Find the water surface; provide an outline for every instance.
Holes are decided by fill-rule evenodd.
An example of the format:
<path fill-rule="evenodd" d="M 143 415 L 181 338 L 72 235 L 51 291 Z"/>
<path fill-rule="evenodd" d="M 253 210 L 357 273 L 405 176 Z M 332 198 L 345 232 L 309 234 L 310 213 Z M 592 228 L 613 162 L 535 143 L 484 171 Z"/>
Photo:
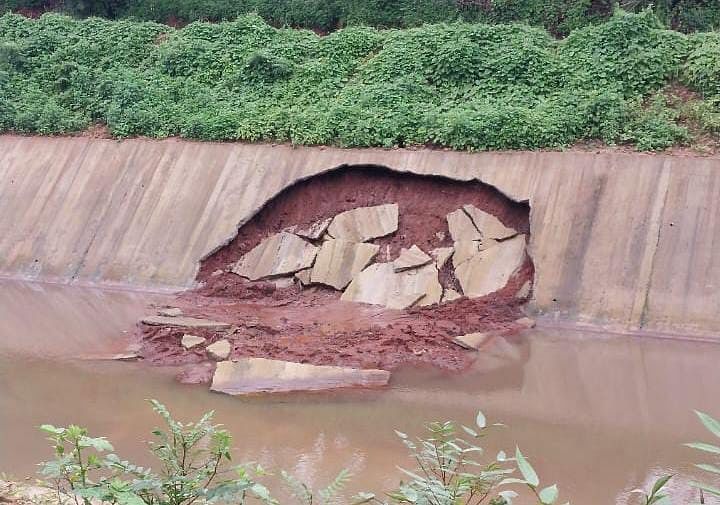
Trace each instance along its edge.
<path fill-rule="evenodd" d="M 78 422 L 111 439 L 120 455 L 148 464 L 144 443 L 158 421 L 144 400 L 155 397 L 168 405 L 179 418 L 190 421 L 211 408 L 235 436 L 236 460 L 257 460 L 269 469 L 286 468 L 316 486 L 327 482 L 338 468 L 349 467 L 356 476 L 351 489 L 380 491 L 391 488 L 400 476 L 396 465 L 411 465 L 392 429 L 419 434 L 425 420 L 450 419 L 471 423 L 478 407 L 492 420 L 506 423 L 487 443 L 491 455 L 499 449 L 513 450 L 516 441 L 531 458 L 544 482 L 559 484 L 563 497 L 577 504 L 627 503 L 627 492 L 667 472 L 677 474 L 672 489 L 679 500 L 692 497 L 686 480 L 698 476 L 691 465 L 700 458 L 681 443 L 708 438 L 691 411 L 700 408 L 720 417 L 720 406 L 716 401 L 720 392 L 720 346 L 712 343 L 615 336 L 542 328 L 514 341 L 498 340 L 479 356 L 473 371 L 460 375 L 431 370 L 404 369 L 395 374 L 387 391 L 361 391 L 238 398 L 209 393 L 205 386 L 183 386 L 173 381 L 174 370 L 150 368 L 141 364 L 70 359 L 74 356 L 121 350 L 135 320 L 145 313 L 146 304 L 162 300 L 158 295 L 2 281 L 0 285 L 0 470 L 19 478 L 35 474 L 35 464 L 51 454 L 36 426 L 47 422 L 59 425 Z"/>

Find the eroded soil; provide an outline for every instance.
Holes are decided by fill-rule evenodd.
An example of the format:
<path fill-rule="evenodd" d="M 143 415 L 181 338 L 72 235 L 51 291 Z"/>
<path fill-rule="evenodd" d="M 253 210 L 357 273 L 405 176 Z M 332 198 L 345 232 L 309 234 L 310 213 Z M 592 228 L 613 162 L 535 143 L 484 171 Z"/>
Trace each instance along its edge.
<path fill-rule="evenodd" d="M 442 178 L 399 174 L 376 168 L 352 168 L 323 174 L 289 188 L 272 200 L 246 224 L 241 227 L 235 239 L 203 262 L 198 277 L 200 288 L 180 294 L 175 305 L 188 315 L 232 323 L 231 331 L 195 330 L 190 333 L 206 338 L 209 343 L 225 338 L 232 342 L 231 358 L 248 356 L 276 358 L 303 363 L 345 365 L 356 367 L 392 369 L 403 363 L 425 363 L 452 370 L 465 369 L 477 354 L 463 349 L 451 341 L 453 337 L 476 331 L 486 331 L 508 335 L 522 329 L 515 321 L 523 315 L 521 309 L 525 300 L 515 296 L 523 285 L 534 277 L 530 257 L 502 290 L 478 299 L 463 298 L 443 304 L 399 310 L 340 301 L 340 292 L 323 286 L 277 288 L 272 281 L 250 282 L 228 271 L 230 266 L 267 236 L 294 225 L 305 226 L 353 208 L 397 202 L 401 211 L 397 233 L 372 241 L 382 246 L 377 261 L 389 261 L 397 257 L 401 248 L 416 245 L 426 251 L 451 244 L 445 215 L 468 203 L 498 217 L 503 223 L 525 234 L 529 234 L 529 206 L 513 202 L 493 188 L 476 181 L 460 182 Z M 179 328 L 142 326 L 142 355 L 155 364 L 192 364 L 182 378 L 189 382 L 208 381 L 213 368 L 207 361 L 203 346 L 185 351 L 180 342 L 183 334 L 191 332 Z M 459 288 L 452 269 L 447 267 L 440 271 L 440 280 L 445 288 Z"/>

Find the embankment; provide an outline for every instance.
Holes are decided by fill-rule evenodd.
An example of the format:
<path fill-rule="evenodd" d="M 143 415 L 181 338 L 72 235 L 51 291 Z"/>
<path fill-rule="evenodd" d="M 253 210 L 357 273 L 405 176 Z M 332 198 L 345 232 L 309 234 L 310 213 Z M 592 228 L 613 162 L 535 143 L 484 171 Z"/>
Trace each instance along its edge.
<path fill-rule="evenodd" d="M 192 286 L 202 259 L 233 239 L 239 225 L 245 223 L 275 195 L 297 181 L 349 165 L 376 165 L 404 172 L 440 175 L 463 181 L 476 179 L 495 187 L 514 200 L 530 202 L 530 251 L 536 268 L 532 306 L 539 312 L 625 328 L 710 334 L 720 331 L 720 259 L 712 251 L 720 238 L 720 159 L 612 153 L 554 152 L 478 153 L 366 149 L 362 150 L 144 140 L 119 141 L 84 138 L 46 138 L 0 135 L 0 274 L 36 279 L 170 288 Z"/>

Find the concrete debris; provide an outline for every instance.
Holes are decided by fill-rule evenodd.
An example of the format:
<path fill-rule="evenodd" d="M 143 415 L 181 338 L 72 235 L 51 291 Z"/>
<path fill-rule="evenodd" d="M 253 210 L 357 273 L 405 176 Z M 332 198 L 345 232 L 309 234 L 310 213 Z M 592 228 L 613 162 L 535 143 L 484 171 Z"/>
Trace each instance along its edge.
<path fill-rule="evenodd" d="M 531 292 L 531 289 L 532 285 L 530 280 L 527 280 L 522 286 L 515 295 L 516 300 L 517 299 L 524 299 L 528 298 Z"/>
<path fill-rule="evenodd" d="M 170 307 L 166 307 L 168 308 L 163 308 L 157 311 L 157 314 L 161 316 L 172 317 L 177 317 L 182 315 L 183 313 L 181 309 L 180 308 Z"/>
<path fill-rule="evenodd" d="M 439 302 L 442 295 L 442 287 L 438 279 L 438 271 L 433 262 L 417 269 L 395 272 L 392 263 L 375 263 L 356 275 L 343 294 L 341 300 L 380 305 L 396 308 L 406 308 L 414 303 L 415 296 L 423 294 L 418 303 L 424 306 Z"/>
<path fill-rule="evenodd" d="M 480 252 L 481 247 L 479 241 L 458 241 L 454 243 L 453 254 L 453 267 L 456 269 L 462 264 L 474 257 Z"/>
<path fill-rule="evenodd" d="M 229 341 L 225 339 L 217 341 L 210 345 L 205 348 L 209 358 L 216 361 L 222 361 L 227 359 L 231 351 L 231 346 Z"/>
<path fill-rule="evenodd" d="M 456 266 L 455 274 L 460 283 L 465 295 L 472 298 L 481 297 L 499 290 L 505 286 L 510 278 L 523 264 L 525 257 L 525 235 L 519 235 L 513 238 L 504 241 L 491 248 L 479 252 L 466 261 Z"/>
<path fill-rule="evenodd" d="M 536 323 L 534 319 L 528 317 L 524 317 L 516 320 L 514 323 L 529 329 L 536 327 Z"/>
<path fill-rule="evenodd" d="M 441 302 L 445 303 L 461 298 L 463 295 L 457 291 L 451 288 L 446 288 L 443 294 L 443 295 Z"/>
<path fill-rule="evenodd" d="M 357 243 L 339 239 L 324 241 L 318 253 L 310 275 L 311 283 L 315 284 L 320 283 L 342 290 L 348 285 L 355 275 L 364 269 L 378 253 L 380 246 L 372 244 Z"/>
<path fill-rule="evenodd" d="M 211 273 L 211 277 L 216 277 L 221 276 L 224 272 L 225 274 L 224 270 L 220 269 L 216 269 Z"/>
<path fill-rule="evenodd" d="M 140 323 L 151 326 L 166 326 L 173 327 L 194 328 L 213 329 L 217 330 L 228 329 L 232 326 L 230 324 L 206 319 L 189 317 L 148 316 L 142 319 Z"/>
<path fill-rule="evenodd" d="M 306 228 L 294 231 L 295 234 L 301 237 L 311 240 L 316 240 L 320 239 L 327 230 L 333 218 L 327 218 L 327 219 L 314 223 Z"/>
<path fill-rule="evenodd" d="M 477 350 L 492 337 L 492 335 L 484 332 L 475 332 L 453 338 L 453 342 L 463 348 L 470 350 Z"/>
<path fill-rule="evenodd" d="M 294 281 L 293 277 L 282 277 L 273 280 L 276 289 L 286 289 L 291 287 L 294 286 Z"/>
<path fill-rule="evenodd" d="M 483 211 L 472 205 L 464 205 L 463 209 L 472 220 L 475 226 L 481 233 L 483 238 L 501 240 L 509 238 L 518 234 L 517 230 L 504 226 L 498 218 L 493 215 Z"/>
<path fill-rule="evenodd" d="M 320 366 L 261 358 L 244 358 L 236 361 L 222 361 L 218 363 L 212 381 L 211 390 L 232 395 L 240 395 L 258 393 L 284 393 L 298 391 L 314 391 L 353 387 L 382 387 L 388 384 L 391 372 L 374 369 L 358 369 L 334 366 Z"/>
<path fill-rule="evenodd" d="M 292 233 L 280 232 L 267 238 L 246 254 L 233 266 L 232 271 L 237 274 L 252 280 L 258 280 L 292 274 L 300 270 L 311 267 L 317 254 L 318 248 L 305 240 Z"/>
<path fill-rule="evenodd" d="M 403 310 L 412 306 L 425 296 L 425 293 L 410 293 L 406 294 L 401 294 L 392 297 L 387 300 L 386 308 L 393 310 Z"/>
<path fill-rule="evenodd" d="M 364 242 L 376 238 L 385 236 L 395 232 L 398 228 L 399 209 L 397 204 L 386 204 L 370 207 L 362 207 L 343 212 L 335 216 L 327 230 L 328 234 L 333 238 L 346 240 L 354 242 Z"/>
<path fill-rule="evenodd" d="M 402 248 L 399 256 L 393 263 L 393 265 L 395 272 L 400 272 L 406 270 L 423 266 L 433 261 L 433 258 L 420 249 L 417 245 L 413 245 L 408 249 Z"/>
<path fill-rule="evenodd" d="M 440 270 L 444 267 L 448 260 L 454 253 L 454 247 L 439 247 L 441 248 L 436 248 L 431 251 L 430 254 L 435 260 L 437 268 Z"/>
<path fill-rule="evenodd" d="M 310 285 L 311 281 L 311 273 L 312 269 L 305 269 L 295 273 L 295 278 L 302 286 L 306 286 Z"/>
<path fill-rule="evenodd" d="M 462 209 L 459 209 L 450 213 L 446 217 L 451 237 L 455 242 L 462 241 L 478 241 L 482 239 L 482 234 L 477 229 L 469 215 Z"/>
<path fill-rule="evenodd" d="M 187 350 L 191 349 L 197 346 L 204 344 L 207 338 L 205 338 L 190 334 L 183 334 L 181 341 L 181 345 Z"/>

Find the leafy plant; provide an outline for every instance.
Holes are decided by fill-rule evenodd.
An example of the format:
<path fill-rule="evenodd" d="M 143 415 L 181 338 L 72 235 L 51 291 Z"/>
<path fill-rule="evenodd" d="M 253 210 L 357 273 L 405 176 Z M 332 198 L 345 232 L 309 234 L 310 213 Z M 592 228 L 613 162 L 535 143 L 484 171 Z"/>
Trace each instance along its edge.
<path fill-rule="evenodd" d="M 55 451 L 55 459 L 41 464 L 41 474 L 53 482 L 59 495 L 72 496 L 78 504 L 90 505 L 94 501 L 119 505 L 186 505 L 230 500 L 241 505 L 252 497 L 264 503 L 275 503 L 266 488 L 254 480 L 254 476 L 263 473 L 260 467 L 252 470 L 246 465 L 227 469 L 224 464 L 231 461 L 230 449 L 232 440 L 228 432 L 212 422 L 213 412 L 206 413 L 198 422 L 184 424 L 174 420 L 165 406 L 152 399 L 153 408 L 165 422 L 166 428 L 152 431 L 156 438 L 150 445 L 150 450 L 163 467 L 160 473 L 124 461 L 114 454 L 112 445 L 104 438 L 89 437 L 86 429 L 73 425 L 63 428 L 45 425 L 40 428 L 47 433 Z"/>
<path fill-rule="evenodd" d="M 720 422 L 708 414 L 698 411 L 694 411 L 705 428 L 715 437 L 720 438 Z M 688 447 L 716 456 L 720 455 L 720 447 L 706 442 L 694 442 L 684 444 Z M 720 487 L 713 485 L 700 482 L 692 482 L 692 484 L 702 492 L 706 492 L 712 495 L 720 497 Z M 714 464 L 706 463 L 697 463 L 696 467 L 713 475 L 717 479 L 720 474 L 720 467 Z"/>

